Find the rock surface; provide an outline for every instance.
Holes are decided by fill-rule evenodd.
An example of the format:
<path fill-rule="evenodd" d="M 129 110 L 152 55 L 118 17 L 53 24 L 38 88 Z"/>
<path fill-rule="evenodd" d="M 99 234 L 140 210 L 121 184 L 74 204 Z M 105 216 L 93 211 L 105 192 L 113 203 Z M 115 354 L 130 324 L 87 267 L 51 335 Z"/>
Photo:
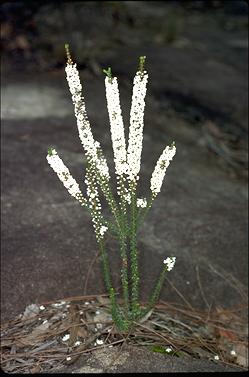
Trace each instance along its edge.
<path fill-rule="evenodd" d="M 75 374 L 82 373 L 167 373 L 190 372 L 235 372 L 242 371 L 240 367 L 225 366 L 216 361 L 200 360 L 184 357 L 178 358 L 152 353 L 147 350 L 136 347 L 124 346 L 121 353 L 112 348 L 104 348 L 92 352 L 92 354 L 81 358 L 74 367 L 63 369 L 59 369 L 61 373 L 68 371 Z"/>
<path fill-rule="evenodd" d="M 111 44 L 101 56 L 100 65 L 111 65 L 120 77 L 121 102 L 127 127 L 133 78 L 137 56 L 146 54 L 148 63 L 149 81 L 146 103 L 144 140 L 140 186 L 141 196 L 148 193 L 151 173 L 158 157 L 165 146 L 175 140 L 178 152 L 167 172 L 162 191 L 151 210 L 139 235 L 142 299 L 146 300 L 160 270 L 163 259 L 169 255 L 177 256 L 176 265 L 163 288 L 161 300 L 187 302 L 195 308 L 236 307 L 247 301 L 248 258 L 247 252 L 248 242 L 247 186 L 244 180 L 224 169 L 220 159 L 206 148 L 203 130 L 208 122 L 213 122 L 219 130 L 229 130 L 244 142 L 247 136 L 247 49 L 244 30 L 239 28 L 231 33 L 216 26 L 209 31 L 210 19 L 204 17 L 200 23 L 193 23 L 184 39 L 178 38 L 178 44 L 168 45 L 156 39 L 157 33 L 143 33 L 143 29 L 131 29 L 120 25 L 126 32 L 124 39 L 134 35 L 134 39 L 121 45 Z M 2 289 L 2 316 L 4 320 L 21 312 L 28 304 L 82 294 L 86 276 L 97 249 L 89 216 L 68 194 L 48 165 L 45 157 L 49 146 L 54 146 L 84 190 L 84 157 L 79 140 L 70 97 L 63 71 L 15 73 L 6 64 L 2 71 L 2 182 L 2 265 L 1 269 Z M 101 143 L 113 172 L 112 153 L 103 77 L 83 69 L 82 74 L 86 104 L 94 135 Z M 144 371 L 189 371 L 218 370 L 218 365 L 199 361 L 169 360 L 157 365 L 144 357 Z M 105 291 L 98 262 L 90 275 L 87 290 L 88 294 L 97 294 Z M 108 248 L 115 284 L 119 285 L 119 259 L 115 242 L 109 239 Z M 134 361 L 129 367 L 134 371 L 142 367 Z M 153 19 L 161 22 L 160 10 Z M 125 364 L 118 371 L 127 371 Z M 240 58 L 237 63 L 237 51 Z"/>

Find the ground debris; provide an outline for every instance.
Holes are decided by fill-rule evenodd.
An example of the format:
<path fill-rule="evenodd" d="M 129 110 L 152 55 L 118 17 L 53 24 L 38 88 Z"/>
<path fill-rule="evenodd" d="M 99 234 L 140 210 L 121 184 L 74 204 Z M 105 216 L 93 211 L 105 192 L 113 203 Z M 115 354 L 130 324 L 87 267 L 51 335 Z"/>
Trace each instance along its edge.
<path fill-rule="evenodd" d="M 110 313 L 110 301 L 104 296 L 87 296 L 73 297 L 57 302 L 48 302 L 41 305 L 30 305 L 25 309 L 24 314 L 1 325 L 1 366 L 4 372 L 11 373 L 47 373 L 55 372 L 72 364 L 83 354 L 105 347 L 113 347 L 126 343 L 147 348 L 153 352 L 164 353 L 168 356 L 177 357 L 186 356 L 211 360 L 221 362 L 235 366 L 248 367 L 248 349 L 247 342 L 248 332 L 245 315 L 247 307 L 236 308 L 236 310 L 225 310 L 221 308 L 207 312 L 195 311 L 177 304 L 172 304 L 161 302 L 146 316 L 140 320 L 128 334 L 121 334 L 114 325 Z"/>

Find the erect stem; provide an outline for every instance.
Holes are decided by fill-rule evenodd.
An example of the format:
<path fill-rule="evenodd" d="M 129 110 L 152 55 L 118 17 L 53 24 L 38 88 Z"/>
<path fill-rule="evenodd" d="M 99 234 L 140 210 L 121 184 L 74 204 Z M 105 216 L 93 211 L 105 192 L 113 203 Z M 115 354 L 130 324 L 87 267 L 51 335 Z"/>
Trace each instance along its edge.
<path fill-rule="evenodd" d="M 136 199 L 137 201 L 136 194 L 136 187 L 137 185 L 135 180 L 130 181 L 131 204 L 131 218 L 130 241 L 130 245 L 131 267 L 131 284 L 132 282 L 131 291 L 131 298 L 132 314 L 134 319 L 139 313 L 139 304 L 138 300 L 139 296 L 139 275 L 138 264 L 137 241 L 137 212 Z"/>
<path fill-rule="evenodd" d="M 138 217 L 137 218 L 137 230 L 138 228 L 143 222 L 149 210 L 150 209 L 155 198 L 155 197 L 156 196 L 152 195 L 149 200 L 146 207 L 147 208 L 143 208 L 140 213 Z"/>
<path fill-rule="evenodd" d="M 102 240 L 98 242 L 101 255 L 102 262 L 103 266 L 104 277 L 104 281 L 108 292 L 110 293 L 110 290 L 112 287 L 111 277 L 109 267 L 107 256 L 104 245 L 103 241 Z"/>
<path fill-rule="evenodd" d="M 153 308 L 155 304 L 158 299 L 165 279 L 166 273 L 168 270 L 166 265 L 165 264 L 159 276 L 152 292 L 149 300 L 147 306 L 144 311 L 144 315 L 146 313 Z"/>
<path fill-rule="evenodd" d="M 129 308 L 129 298 L 128 275 L 128 269 L 127 246 L 127 227 L 128 229 L 127 220 L 127 209 L 125 197 L 126 190 L 125 192 L 124 177 L 122 176 L 118 176 L 118 182 L 117 182 L 119 189 L 120 199 L 120 220 L 122 229 L 119 233 L 120 247 L 121 261 L 122 265 L 121 270 L 121 280 L 122 284 L 124 301 L 125 305 L 125 312 L 128 316 Z"/>
<path fill-rule="evenodd" d="M 100 250 L 103 268 L 103 272 L 105 284 L 111 301 L 111 310 L 113 319 L 115 323 L 121 330 L 125 325 L 125 323 L 122 317 L 121 317 L 116 298 L 116 294 L 114 289 L 112 285 L 111 278 L 108 261 L 103 241 L 98 242 Z"/>

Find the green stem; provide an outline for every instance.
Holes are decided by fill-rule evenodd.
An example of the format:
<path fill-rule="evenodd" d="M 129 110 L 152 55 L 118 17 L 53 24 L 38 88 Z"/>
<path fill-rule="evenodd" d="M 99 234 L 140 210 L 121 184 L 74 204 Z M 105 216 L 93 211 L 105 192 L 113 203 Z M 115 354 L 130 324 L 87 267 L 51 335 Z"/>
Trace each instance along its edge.
<path fill-rule="evenodd" d="M 155 304 L 158 299 L 164 282 L 167 270 L 167 266 L 165 264 L 158 278 L 151 295 L 146 308 L 145 309 L 145 313 L 146 313 L 153 308 Z"/>
<path fill-rule="evenodd" d="M 137 230 L 141 224 L 142 226 L 142 222 L 143 223 L 145 218 L 148 213 L 149 209 L 150 209 L 155 198 L 156 197 L 152 195 L 146 207 L 146 208 L 143 209 L 139 215 L 137 219 Z"/>
<path fill-rule="evenodd" d="M 122 317 L 117 303 L 115 290 L 112 286 L 111 277 L 108 260 L 103 241 L 98 242 L 100 250 L 103 268 L 103 272 L 105 284 L 110 297 L 111 305 L 111 311 L 114 322 L 120 330 L 125 330 L 127 326 L 126 322 Z"/>
<path fill-rule="evenodd" d="M 125 305 L 125 313 L 128 317 L 129 307 L 129 298 L 128 275 L 128 269 L 127 246 L 127 207 L 125 199 L 125 193 L 124 176 L 119 176 L 117 181 L 120 191 L 120 213 L 121 227 L 122 229 L 119 234 L 120 246 L 121 261 L 122 265 L 121 270 L 121 280 L 122 284 L 124 301 Z"/>
<path fill-rule="evenodd" d="M 131 266 L 131 284 L 132 282 L 131 291 L 131 297 L 132 315 L 135 319 L 139 313 L 139 304 L 138 300 L 139 296 L 139 275 L 138 264 L 137 241 L 137 209 L 136 200 L 137 202 L 136 193 L 136 187 L 137 185 L 135 180 L 130 182 L 131 204 L 131 221 L 130 240 L 130 244 Z"/>

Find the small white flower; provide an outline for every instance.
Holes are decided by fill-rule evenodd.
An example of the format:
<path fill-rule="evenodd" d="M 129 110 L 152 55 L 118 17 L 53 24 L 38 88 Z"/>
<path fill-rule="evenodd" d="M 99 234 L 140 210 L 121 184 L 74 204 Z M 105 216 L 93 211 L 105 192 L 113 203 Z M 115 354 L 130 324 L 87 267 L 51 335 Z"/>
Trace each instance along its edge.
<path fill-rule="evenodd" d="M 67 334 L 63 336 L 62 341 L 66 341 L 70 339 L 70 334 Z"/>
<path fill-rule="evenodd" d="M 165 351 L 168 353 L 172 352 L 172 348 L 171 347 L 167 347 L 166 346 Z"/>
<path fill-rule="evenodd" d="M 66 358 L 67 361 L 70 361 L 71 359 L 70 355 L 69 357 L 68 355 Z"/>
<path fill-rule="evenodd" d="M 125 201 L 129 204 L 131 204 L 131 194 L 129 193 L 125 194 L 124 197 Z"/>
<path fill-rule="evenodd" d="M 236 356 L 237 355 L 235 350 L 231 350 L 230 353 L 231 355 Z"/>
<path fill-rule="evenodd" d="M 106 231 L 107 231 L 108 227 L 103 225 L 100 227 L 99 233 L 100 231 L 101 236 L 103 236 Z"/>
<path fill-rule="evenodd" d="M 88 303 L 86 300 L 85 305 L 89 305 L 89 301 Z"/>
<path fill-rule="evenodd" d="M 39 308 L 40 310 L 44 310 L 45 308 L 42 304 Z"/>
<path fill-rule="evenodd" d="M 39 317 L 38 319 L 39 321 L 43 319 Z"/>
<path fill-rule="evenodd" d="M 70 308 L 70 304 L 68 304 L 67 303 L 66 308 Z"/>
<path fill-rule="evenodd" d="M 104 343 L 104 341 L 100 339 L 96 339 L 96 344 L 99 345 L 103 345 Z"/>
<path fill-rule="evenodd" d="M 100 311 L 98 310 L 94 313 L 97 315 L 101 314 L 100 313 Z"/>
<path fill-rule="evenodd" d="M 220 359 L 218 355 L 215 355 L 214 358 L 215 360 L 219 360 Z"/>
<path fill-rule="evenodd" d="M 78 346 L 82 343 L 80 341 L 76 341 L 74 345 L 74 346 Z"/>
<path fill-rule="evenodd" d="M 137 199 L 137 207 L 145 208 L 147 206 L 147 202 L 146 198 L 140 198 L 142 199 Z"/>
<path fill-rule="evenodd" d="M 82 311 L 80 311 L 79 314 L 81 315 L 85 312 Z"/>
<path fill-rule="evenodd" d="M 163 262 L 165 265 L 166 263 L 167 271 L 171 271 L 173 268 L 175 264 L 176 257 L 167 257 Z"/>
<path fill-rule="evenodd" d="M 103 327 L 104 326 L 100 323 L 97 323 L 96 325 L 97 329 L 102 329 Z"/>

